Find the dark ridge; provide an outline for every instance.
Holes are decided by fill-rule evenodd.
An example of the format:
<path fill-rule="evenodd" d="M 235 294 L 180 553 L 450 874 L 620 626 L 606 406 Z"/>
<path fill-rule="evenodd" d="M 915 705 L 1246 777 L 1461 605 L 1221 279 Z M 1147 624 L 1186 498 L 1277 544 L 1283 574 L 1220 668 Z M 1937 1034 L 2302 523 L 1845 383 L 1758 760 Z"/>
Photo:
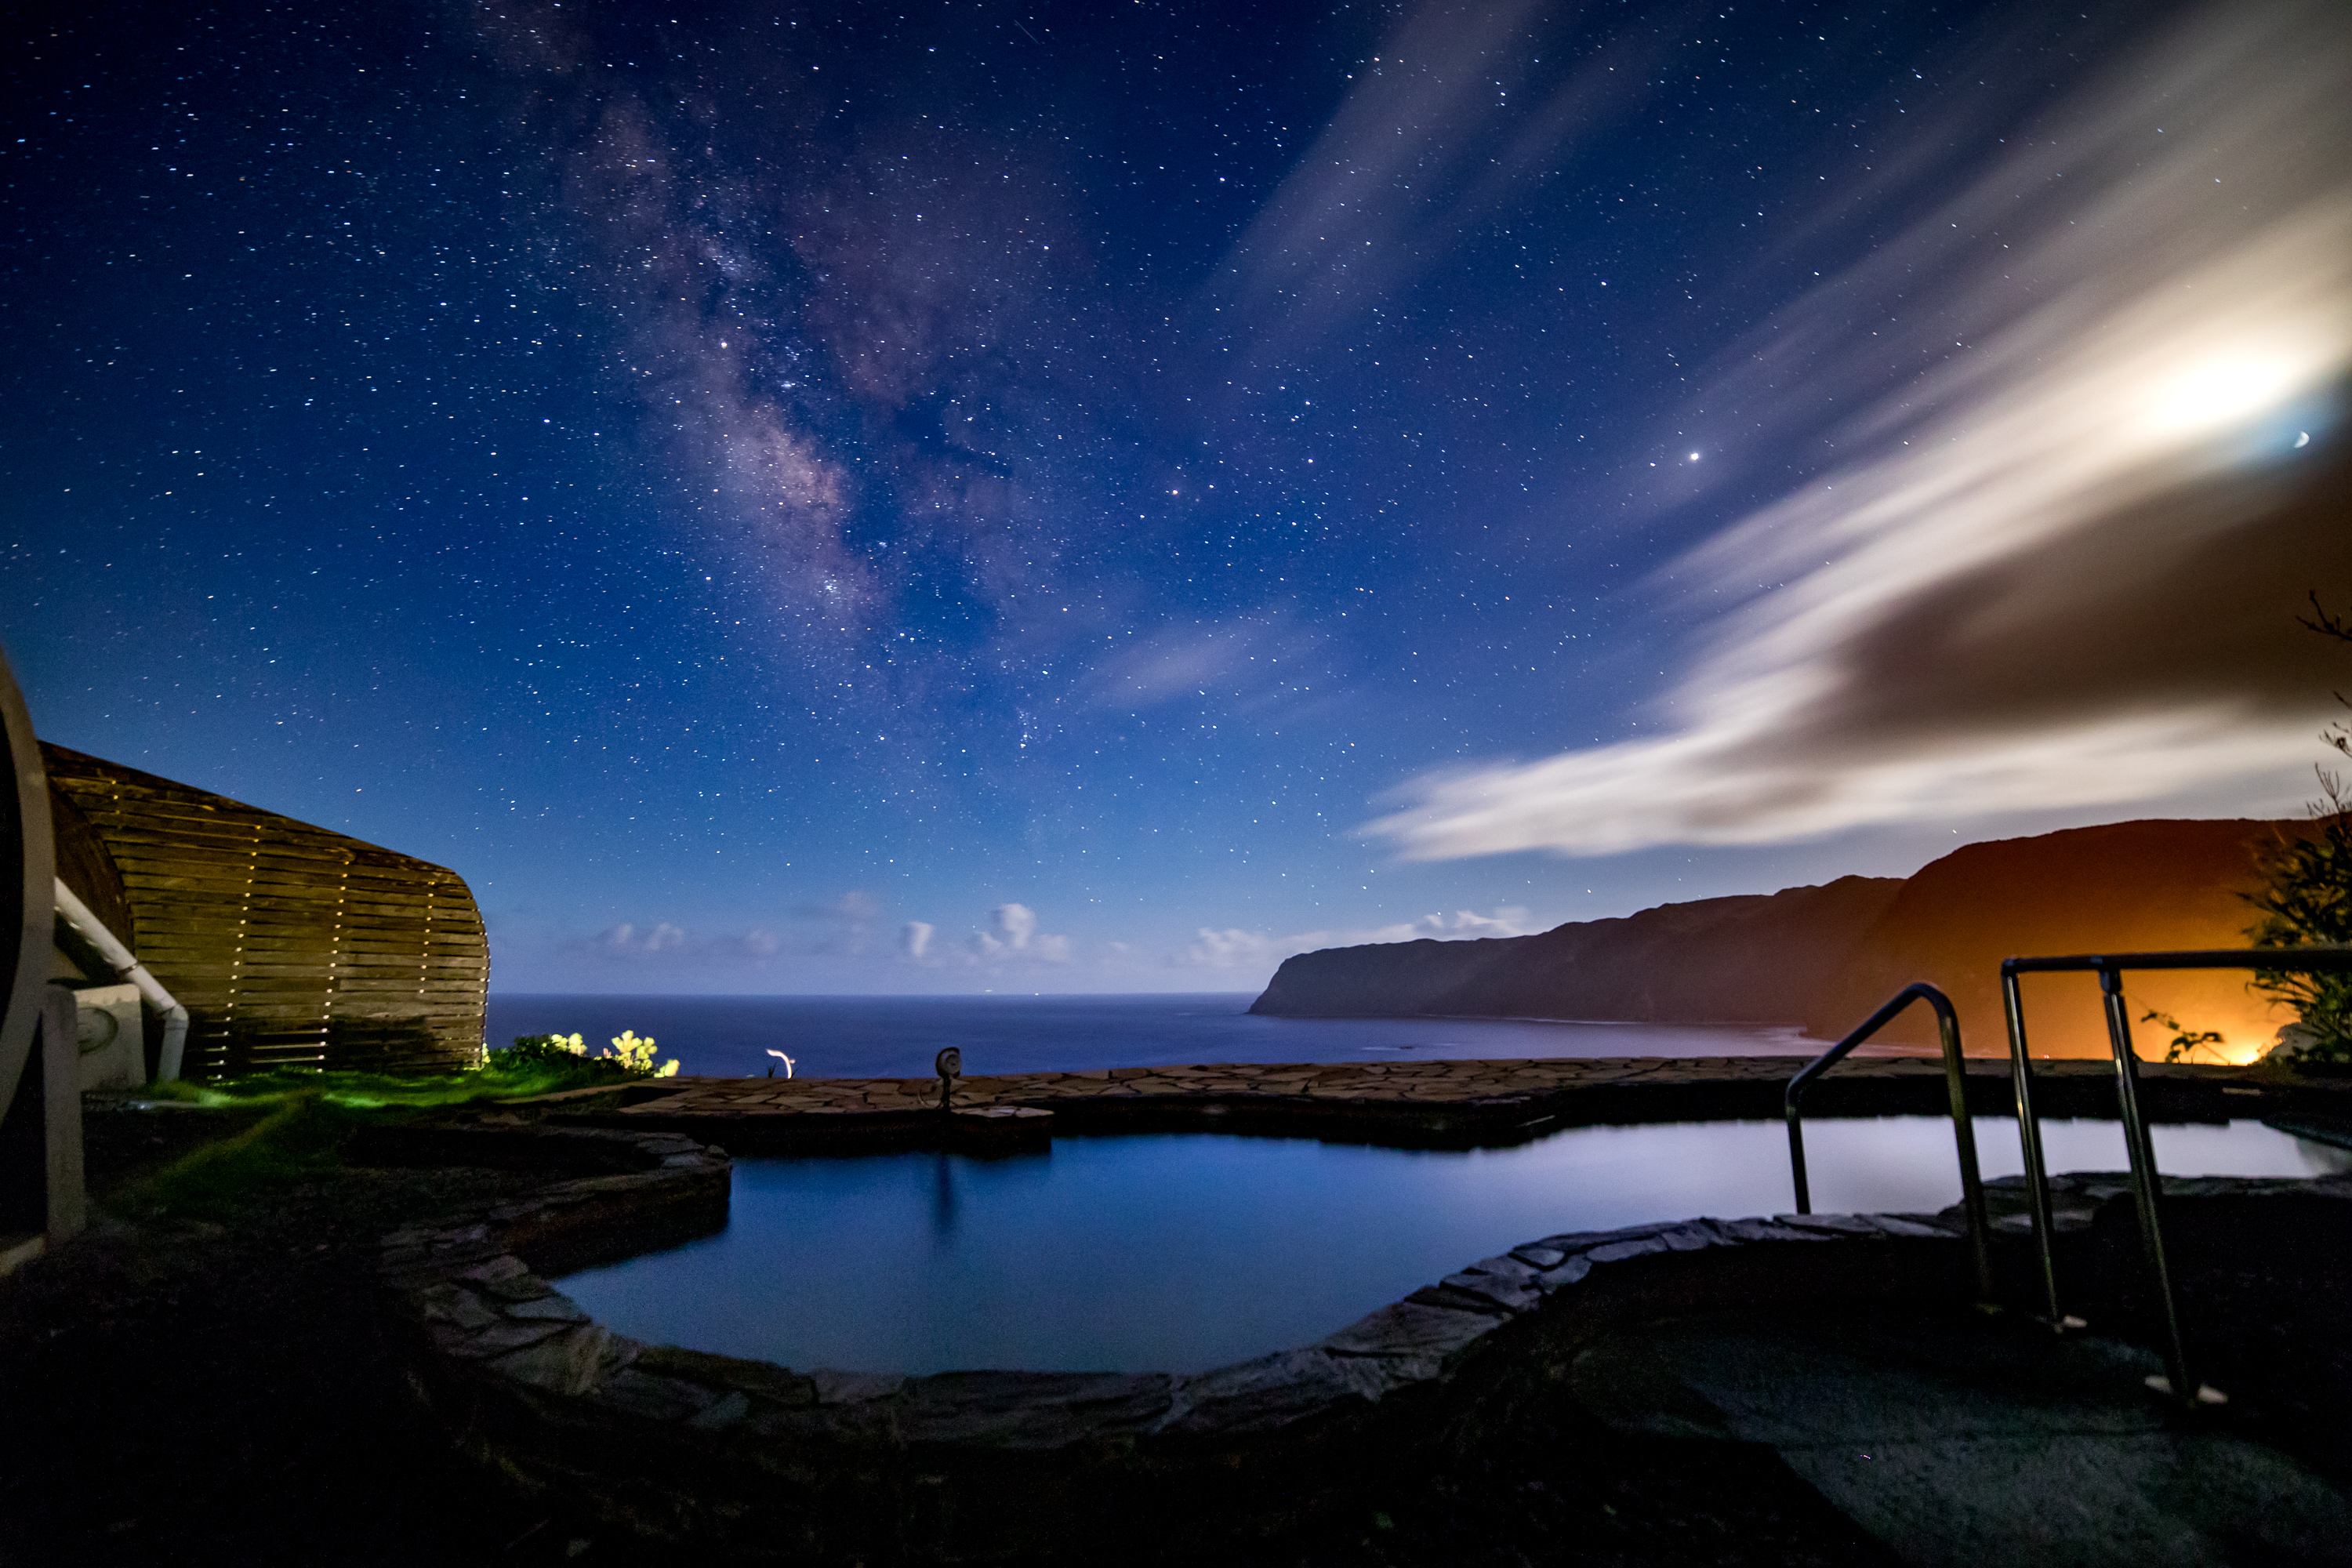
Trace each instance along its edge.
<path fill-rule="evenodd" d="M 1250 1011 L 1288 1016 L 1466 1016 L 1601 1019 L 1625 1021 L 1802 1024 L 1813 998 L 1844 970 L 1863 937 L 1887 910 L 1905 883 L 1901 879 L 1848 876 L 1824 886 L 1664 905 L 1621 918 L 1565 924 L 1535 936 L 1457 942 L 1423 941 L 1326 950 L 1287 959 Z"/>

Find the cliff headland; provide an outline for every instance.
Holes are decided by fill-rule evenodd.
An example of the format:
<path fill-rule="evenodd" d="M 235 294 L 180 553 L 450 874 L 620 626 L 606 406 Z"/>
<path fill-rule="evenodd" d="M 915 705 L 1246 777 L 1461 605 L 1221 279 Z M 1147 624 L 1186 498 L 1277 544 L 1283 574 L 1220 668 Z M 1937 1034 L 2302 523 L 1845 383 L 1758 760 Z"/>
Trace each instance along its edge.
<path fill-rule="evenodd" d="M 1623 918 L 1567 923 L 1535 936 L 1451 942 L 1428 940 L 1327 950 L 1286 960 L 1250 1011 L 1284 1016 L 1501 1016 L 1619 1021 L 1797 1025 L 1833 1040 L 1907 983 L 1926 979 L 1952 994 L 1970 1055 L 2006 1050 L 1997 966 L 2011 954 L 2243 946 L 2252 912 L 2242 897 L 2258 884 L 2257 853 L 2278 835 L 2308 831 L 2304 821 L 2174 820 L 2129 822 L 1965 846 L 1906 879 L 1847 877 L 1822 886 L 1657 906 Z M 2151 1009 L 2224 1036 L 2223 1058 L 2250 1060 L 2287 1020 L 2233 972 L 2132 974 L 2127 994 L 2143 1054 L 2160 1056 L 2171 1031 L 2137 1021 Z M 2107 1050 L 2095 979 L 2085 975 L 2039 975 L 2025 981 L 2031 1044 L 2036 1055 L 2099 1056 Z M 1933 1029 L 1921 1009 L 1885 1037 L 1929 1044 Z"/>

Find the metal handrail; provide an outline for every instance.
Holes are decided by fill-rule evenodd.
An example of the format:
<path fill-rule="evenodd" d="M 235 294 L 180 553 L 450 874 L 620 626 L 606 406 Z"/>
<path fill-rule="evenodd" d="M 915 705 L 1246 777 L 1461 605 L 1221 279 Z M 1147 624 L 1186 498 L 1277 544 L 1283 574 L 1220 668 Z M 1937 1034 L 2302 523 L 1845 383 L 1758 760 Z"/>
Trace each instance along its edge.
<path fill-rule="evenodd" d="M 2352 970 L 2352 946 L 2229 950 L 2203 950 L 2010 958 L 2001 963 L 2000 976 L 2029 1198 L 2051 1326 L 2061 1329 L 2074 1322 L 2060 1310 L 2047 1171 L 2032 1095 L 2032 1083 L 2018 976 L 2026 973 L 2093 972 L 2099 975 L 2139 1228 L 2163 1311 L 2168 1389 L 2185 1402 L 2219 1401 L 2222 1396 L 2191 1381 L 2158 1213 L 2161 1186 L 2149 1131 L 2138 1102 L 2137 1065 L 2119 976 L 2125 970 L 2243 969 L 2302 973 Z"/>
<path fill-rule="evenodd" d="M 1889 1000 L 1860 1026 L 1810 1063 L 1790 1080 L 1784 1097 L 1797 1214 L 1811 1213 L 1800 1108 L 1801 1096 L 1818 1079 L 1916 1001 L 1926 1001 L 1937 1016 L 1963 1191 L 1963 1199 L 1979 1302 L 1990 1304 L 1993 1297 L 1990 1223 L 1967 1099 L 1964 1058 L 1956 1012 L 1948 997 L 1938 988 L 1924 982 L 1913 984 Z"/>

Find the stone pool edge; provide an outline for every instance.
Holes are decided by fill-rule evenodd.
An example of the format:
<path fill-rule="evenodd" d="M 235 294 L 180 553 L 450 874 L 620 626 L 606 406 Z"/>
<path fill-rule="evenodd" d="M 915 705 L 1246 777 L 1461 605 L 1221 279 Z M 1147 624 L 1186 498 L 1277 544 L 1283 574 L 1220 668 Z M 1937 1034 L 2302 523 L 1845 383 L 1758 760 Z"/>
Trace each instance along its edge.
<path fill-rule="evenodd" d="M 1898 1293 L 1958 1288 L 1962 1262 L 1956 1223 L 1927 1215 L 1681 1221 L 1548 1237 L 1475 1263 L 1315 1342 L 1192 1375 L 988 1371 L 903 1376 L 784 1367 L 630 1340 L 596 1323 L 533 1268 L 556 1274 L 723 1224 L 731 1162 L 724 1152 L 676 1134 L 530 1126 L 431 1129 L 380 1159 L 588 1169 L 530 1195 L 404 1227 L 383 1238 L 381 1266 L 415 1389 L 472 1454 L 528 1490 L 554 1494 L 643 1535 L 794 1557 L 881 1562 L 1010 1562 L 1088 1550 L 1147 1525 L 1155 1539 L 1199 1523 L 1201 1487 L 1214 1488 L 1219 1510 L 1269 1524 L 1311 1510 L 1341 1489 L 1368 1450 L 1406 1448 L 1458 1430 L 1510 1372 L 1618 1321 L 1713 1300 L 1726 1284 L 1687 1266 L 1709 1250 L 1804 1258 L 1739 1282 L 1744 1296 Z M 1821 1268 L 1823 1243 L 1849 1258 L 1859 1267 Z"/>
<path fill-rule="evenodd" d="M 1368 1464 L 1457 1443 L 1547 1368 L 1557 1371 L 1595 1336 L 1633 1321 L 1724 1306 L 1962 1299 L 1966 1253 L 1958 1213 L 1684 1220 L 1543 1237 L 1472 1264 L 1312 1343 L 1191 1375 L 983 1371 L 908 1376 L 785 1367 L 631 1340 L 597 1324 L 532 1267 L 557 1273 L 709 1229 L 724 1221 L 731 1162 L 724 1152 L 674 1134 L 544 1126 L 435 1129 L 400 1151 L 411 1161 L 586 1169 L 534 1194 L 404 1227 L 383 1238 L 381 1267 L 415 1388 L 473 1456 L 520 1485 L 640 1535 L 750 1555 L 860 1563 L 987 1563 L 1096 1557 L 1140 1542 L 1232 1540 L 1316 1512 L 1347 1494 Z M 2352 1202 L 2352 1174 L 2314 1178 L 2168 1178 L 2168 1198 L 2315 1195 Z M 2080 1174 L 2053 1183 L 2057 1229 L 2077 1236 L 2129 1187 L 2122 1174 Z M 1992 1184 L 1998 1236 L 2024 1234 L 2021 1187 L 2013 1177 Z"/>

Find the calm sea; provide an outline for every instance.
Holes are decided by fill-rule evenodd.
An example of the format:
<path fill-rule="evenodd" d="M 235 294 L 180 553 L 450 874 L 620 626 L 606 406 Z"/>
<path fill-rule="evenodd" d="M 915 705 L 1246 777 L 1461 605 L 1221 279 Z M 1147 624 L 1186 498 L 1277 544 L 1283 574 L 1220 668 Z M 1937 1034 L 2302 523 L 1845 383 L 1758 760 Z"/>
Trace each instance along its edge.
<path fill-rule="evenodd" d="M 495 1047 L 525 1034 L 579 1032 L 593 1051 L 625 1028 L 656 1037 L 662 1057 L 677 1057 L 685 1074 L 746 1076 L 767 1072 L 772 1049 L 788 1053 L 801 1077 L 927 1077 L 939 1049 L 959 1047 L 967 1075 L 1174 1064 L 1641 1056 L 1811 1055 L 1825 1045 L 1791 1027 L 1503 1020 L 1268 1018 L 1246 1014 L 1255 993 L 1084 996 L 856 997 L 492 994 L 486 1032 Z"/>

